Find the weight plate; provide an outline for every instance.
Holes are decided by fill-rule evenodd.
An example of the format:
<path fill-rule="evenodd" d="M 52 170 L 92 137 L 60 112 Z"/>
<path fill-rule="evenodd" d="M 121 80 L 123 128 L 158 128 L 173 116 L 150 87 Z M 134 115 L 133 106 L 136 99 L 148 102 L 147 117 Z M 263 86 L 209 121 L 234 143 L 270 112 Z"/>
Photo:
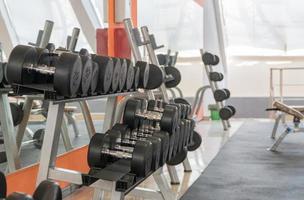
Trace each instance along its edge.
<path fill-rule="evenodd" d="M 134 67 L 134 81 L 132 86 L 136 91 L 138 88 L 140 77 L 140 71 L 139 67 Z"/>
<path fill-rule="evenodd" d="M 112 80 L 111 89 L 112 92 L 116 92 L 118 89 L 120 79 L 120 75 L 121 69 L 122 68 L 120 60 L 117 58 L 112 58 L 113 60 L 114 68 Z"/>
<path fill-rule="evenodd" d="M 119 91 L 123 91 L 125 87 L 126 83 L 127 77 L 128 68 L 126 59 L 120 59 L 121 67 L 120 73 L 119 78 L 120 76 L 119 83 Z"/>
<path fill-rule="evenodd" d="M 97 92 L 101 94 L 104 94 L 109 92 L 112 82 L 113 75 L 114 69 L 114 65 L 113 60 L 109 57 L 93 55 L 92 56 L 93 61 L 97 63 L 99 67 L 99 79 L 97 88 Z"/>
<path fill-rule="evenodd" d="M 179 126 L 177 126 L 174 134 L 175 134 L 174 146 L 173 149 L 172 156 L 174 157 L 178 151 L 179 139 L 180 141 L 181 133 L 181 127 Z"/>
<path fill-rule="evenodd" d="M 146 177 L 147 174 L 151 171 L 152 159 L 152 146 L 151 142 L 145 141 L 137 141 L 132 155 L 131 167 L 131 171 L 137 175 L 139 177 Z"/>
<path fill-rule="evenodd" d="M 166 67 L 164 68 L 167 75 L 173 75 L 171 76 L 175 79 L 167 81 L 166 80 L 165 84 L 167 88 L 172 88 L 177 86 L 181 81 L 181 74 L 179 70 L 175 67 Z"/>
<path fill-rule="evenodd" d="M 168 132 L 162 131 L 156 131 L 158 132 L 154 132 L 153 135 L 155 137 L 157 137 L 161 139 L 161 152 L 159 164 L 161 166 L 163 166 L 167 160 L 168 155 L 169 151 L 170 143 L 170 137 Z"/>
<path fill-rule="evenodd" d="M 226 106 L 225 107 L 220 109 L 219 114 L 219 115 L 222 120 L 226 120 L 230 119 L 233 115 L 233 110 L 230 110 L 232 109 Z"/>
<path fill-rule="evenodd" d="M 174 101 L 175 103 L 179 103 L 183 104 L 190 105 L 190 104 L 186 99 L 182 98 L 175 98 Z"/>
<path fill-rule="evenodd" d="M 220 61 L 219 57 L 216 55 L 214 55 L 214 60 L 213 65 L 217 65 Z"/>
<path fill-rule="evenodd" d="M 7 184 L 6 179 L 4 174 L 0 171 L 0 186 L 1 184 L 0 191 L 0 199 L 2 199 L 6 198 L 7 190 Z"/>
<path fill-rule="evenodd" d="M 100 168 L 104 168 L 106 165 L 106 163 L 101 162 L 101 154 L 104 142 L 104 140 L 105 134 L 101 134 L 97 133 L 93 135 L 93 136 L 90 140 L 89 146 L 88 148 L 87 161 L 90 168 L 95 168 L 93 167 Z"/>
<path fill-rule="evenodd" d="M 45 65 L 49 66 L 51 63 L 50 54 L 48 49 L 44 48 L 36 48 L 38 61 L 37 64 L 40 65 Z"/>
<path fill-rule="evenodd" d="M 202 142 L 202 138 L 201 136 L 198 132 L 194 131 L 193 130 L 192 143 L 187 146 L 188 151 L 194 151 L 199 148 Z"/>
<path fill-rule="evenodd" d="M 178 149 L 177 152 L 181 151 L 182 150 L 184 146 L 183 145 L 183 138 L 185 134 L 186 130 L 186 124 L 184 120 L 181 120 L 180 125 L 180 136 L 179 141 L 177 147 L 178 145 Z"/>
<path fill-rule="evenodd" d="M 146 62 L 142 61 L 138 61 L 137 63 L 136 61 L 136 66 L 139 67 L 139 77 L 138 88 L 143 88 L 144 90 L 147 86 L 149 80 L 150 70 L 150 65 Z"/>
<path fill-rule="evenodd" d="M 168 165 L 172 165 L 173 166 L 177 165 L 181 163 L 186 159 L 187 155 L 188 152 L 186 148 L 184 148 L 179 152 L 172 158 L 168 161 L 167 162 Z"/>
<path fill-rule="evenodd" d="M 10 84 L 12 83 L 23 84 L 27 84 L 25 76 L 31 76 L 33 75 L 27 71 L 29 70 L 24 70 L 23 66 L 29 66 L 36 65 L 38 60 L 37 53 L 36 49 L 32 47 L 23 45 L 17 45 L 12 51 L 10 54 L 7 65 L 7 79 Z"/>
<path fill-rule="evenodd" d="M 161 70 L 159 66 L 151 64 L 149 64 L 149 75 L 148 82 L 145 88 L 146 89 L 150 89 L 148 90 L 159 88 L 164 81 L 164 74 L 162 70 Z"/>
<path fill-rule="evenodd" d="M 183 137 L 183 147 L 186 147 L 188 143 L 191 129 L 191 124 L 190 120 L 186 120 L 188 119 L 184 120 L 185 122 L 186 127 L 185 130 Z"/>
<path fill-rule="evenodd" d="M 98 84 L 99 78 L 99 68 L 97 63 L 92 61 L 92 76 L 90 88 L 90 93 L 93 94 L 97 92 L 97 90 L 96 92 Z"/>
<path fill-rule="evenodd" d="M 209 79 L 212 81 L 222 81 L 224 77 L 222 73 L 216 72 L 210 72 L 209 75 Z"/>
<path fill-rule="evenodd" d="M 55 67 L 54 82 L 54 87 L 55 91 L 56 91 L 63 96 L 68 97 L 75 97 L 79 89 L 81 83 L 82 71 L 82 62 L 80 56 L 70 53 L 62 53 L 59 58 L 58 62 L 57 62 Z"/>
<path fill-rule="evenodd" d="M 231 94 L 230 91 L 231 90 L 229 90 L 225 88 L 226 89 L 222 89 L 226 92 L 226 99 L 229 99 Z"/>
<path fill-rule="evenodd" d="M 170 133 L 171 134 L 173 134 L 176 128 L 178 119 L 177 120 L 178 114 L 178 112 L 176 107 L 171 105 L 166 105 L 164 109 L 164 111 L 161 119 L 160 124 L 161 129 Z"/>
<path fill-rule="evenodd" d="M 0 62 L 0 83 L 2 83 L 4 78 L 4 71 L 3 67 L 4 67 L 2 62 Z"/>
<path fill-rule="evenodd" d="M 129 100 L 128 100 L 125 106 L 125 108 L 123 116 L 123 124 L 129 125 L 127 126 L 132 129 L 133 129 L 138 127 L 139 123 L 139 118 L 137 117 L 136 116 L 137 111 L 141 109 L 140 108 L 141 104 L 139 100 L 131 99 Z"/>
<path fill-rule="evenodd" d="M 92 82 L 92 78 L 93 64 L 91 58 L 88 56 L 79 56 L 81 57 L 82 65 L 82 74 L 81 83 L 80 90 L 79 90 L 81 95 L 83 96 L 87 96 Z"/>
<path fill-rule="evenodd" d="M 124 89 L 127 90 L 131 90 L 133 85 L 135 72 L 134 70 L 135 70 L 133 66 L 133 63 L 130 61 L 132 60 L 126 59 L 127 65 L 127 74 L 126 81 Z"/>
<path fill-rule="evenodd" d="M 227 105 L 227 107 L 229 107 L 232 111 L 232 115 L 235 115 L 236 111 L 235 107 L 231 105 Z"/>
<path fill-rule="evenodd" d="M 152 144 L 152 164 L 151 168 L 154 172 L 155 171 L 159 168 L 160 164 L 161 147 L 161 139 L 158 137 L 151 136 L 147 138 L 146 139 L 146 140 L 151 142 Z"/>
<path fill-rule="evenodd" d="M 218 102 L 225 101 L 223 100 L 227 99 L 227 94 L 225 90 L 221 89 L 218 89 L 214 91 L 214 99 Z"/>
<path fill-rule="evenodd" d="M 43 144 L 43 142 L 45 131 L 44 129 L 37 129 L 39 130 L 35 131 L 34 136 L 33 134 L 34 145 L 37 149 L 41 149 Z"/>
<path fill-rule="evenodd" d="M 129 137 L 130 135 L 130 130 L 127 125 L 123 124 L 116 123 L 112 128 L 112 130 L 116 130 L 120 132 L 121 136 L 121 138 Z"/>
<path fill-rule="evenodd" d="M 167 61 L 167 55 L 162 54 L 158 54 L 157 57 L 159 64 L 160 65 L 166 65 Z"/>
<path fill-rule="evenodd" d="M 176 134 L 171 134 L 169 138 L 169 152 L 168 153 L 167 160 L 170 160 L 171 159 L 173 155 L 173 151 L 175 143 L 175 140 Z"/>

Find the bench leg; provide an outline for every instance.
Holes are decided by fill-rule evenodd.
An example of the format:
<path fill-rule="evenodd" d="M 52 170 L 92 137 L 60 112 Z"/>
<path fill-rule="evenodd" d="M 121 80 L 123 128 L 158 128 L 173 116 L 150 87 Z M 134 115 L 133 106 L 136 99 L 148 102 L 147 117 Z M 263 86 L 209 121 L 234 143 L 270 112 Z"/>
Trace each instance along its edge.
<path fill-rule="evenodd" d="M 282 114 L 279 114 L 276 119 L 275 122 L 272 132 L 271 137 L 273 139 L 275 139 L 278 127 L 279 124 L 282 118 Z"/>
<path fill-rule="evenodd" d="M 271 151 L 276 151 L 278 147 L 283 140 L 292 130 L 293 129 L 287 128 L 286 129 L 274 143 L 269 149 Z"/>

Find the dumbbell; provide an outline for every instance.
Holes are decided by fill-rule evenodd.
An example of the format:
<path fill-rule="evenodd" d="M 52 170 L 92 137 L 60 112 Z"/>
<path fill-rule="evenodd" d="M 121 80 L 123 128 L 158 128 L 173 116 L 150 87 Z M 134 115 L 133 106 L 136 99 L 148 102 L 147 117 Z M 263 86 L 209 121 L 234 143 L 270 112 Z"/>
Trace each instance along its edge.
<path fill-rule="evenodd" d="M 135 69 L 131 60 L 127 59 L 124 60 L 126 60 L 126 64 L 127 72 L 126 79 L 124 85 L 123 90 L 129 91 L 132 90 L 132 87 L 134 83 L 135 73 Z"/>
<path fill-rule="evenodd" d="M 213 66 L 218 64 L 220 60 L 218 56 L 216 55 L 214 55 L 208 52 L 207 52 L 202 55 L 202 59 L 205 65 L 213 65 Z"/>
<path fill-rule="evenodd" d="M 127 101 L 123 117 L 123 124 L 127 124 L 129 128 L 134 129 L 138 128 L 140 124 L 143 120 L 148 121 L 151 123 L 155 123 L 150 127 L 151 131 L 158 131 L 162 130 L 169 133 L 170 137 L 170 144 L 168 158 L 169 156 L 169 159 L 172 154 L 176 135 L 176 130 L 178 127 L 178 111 L 176 107 L 173 107 L 169 105 L 166 106 L 163 113 L 153 112 L 149 111 L 145 112 L 142 112 L 142 107 L 144 107 L 141 100 L 137 99 L 131 99 Z"/>
<path fill-rule="evenodd" d="M 113 163 L 121 159 L 130 160 L 131 172 L 135 174 L 139 177 L 144 177 L 151 171 L 152 157 L 152 143 L 148 141 L 137 141 L 134 147 L 125 147 L 120 144 L 119 138 L 113 137 L 108 133 L 116 130 L 110 130 L 103 134 L 99 134 L 97 133 L 91 138 L 88 151 L 88 163 L 91 168 L 103 168 L 109 165 L 109 163 Z"/>
<path fill-rule="evenodd" d="M 230 99 L 230 91 L 227 89 L 218 89 L 214 91 L 214 97 L 215 101 L 220 102 L 228 99 L 229 97 Z"/>
<path fill-rule="evenodd" d="M 236 110 L 233 106 L 229 105 L 226 106 L 220 109 L 219 114 L 221 119 L 223 120 L 227 120 L 231 118 L 231 117 L 235 115 L 236 111 Z"/>
<path fill-rule="evenodd" d="M 140 68 L 138 66 L 134 66 L 134 78 L 133 83 L 131 88 L 134 90 L 137 90 L 139 88 L 140 76 Z"/>
<path fill-rule="evenodd" d="M 95 93 L 98 91 L 96 91 L 99 79 L 99 67 L 97 63 L 93 61 L 91 55 L 87 49 L 82 48 L 81 50 L 80 48 L 79 55 L 81 56 L 83 64 L 83 72 L 82 81 L 81 87 L 80 87 L 83 92 L 80 93 L 88 93 L 91 95 L 97 94 Z M 85 63 L 87 62 L 90 61 L 92 66 L 90 67 L 86 67 Z M 87 64 L 90 65 L 90 63 Z"/>
<path fill-rule="evenodd" d="M 127 146 L 134 147 L 137 141 L 148 141 L 152 143 L 153 150 L 152 153 L 152 170 L 154 171 L 158 169 L 160 165 L 160 159 L 162 142 L 160 138 L 152 135 L 148 134 L 141 133 L 136 131 L 130 130 L 127 125 L 119 124 L 115 124 L 112 128 L 112 130 L 115 130 L 119 132 L 111 132 L 111 134 L 116 134 L 116 138 L 117 137 L 121 138 L 121 145 L 125 145 Z"/>
<path fill-rule="evenodd" d="M 171 76 L 173 78 L 172 80 L 168 79 L 165 82 L 166 87 L 168 88 L 172 88 L 177 86 L 181 81 L 181 75 L 180 71 L 175 67 L 169 66 L 164 68 L 165 71 L 167 76 Z"/>
<path fill-rule="evenodd" d="M 128 68 L 126 59 L 120 58 L 119 58 L 121 66 L 119 78 L 118 91 L 123 91 L 126 83 L 127 77 Z"/>
<path fill-rule="evenodd" d="M 113 71 L 113 75 L 112 80 L 111 87 L 110 91 L 113 92 L 117 92 L 119 89 L 120 76 L 121 76 L 122 67 L 120 59 L 118 58 L 113 57 L 112 59 L 113 59 L 114 68 Z"/>
<path fill-rule="evenodd" d="M 6 197 L 7 193 L 7 184 L 6 179 L 4 174 L 0 171 L 0 199 L 13 200 L 62 200 L 62 192 L 60 187 L 58 184 L 51 181 L 44 181 L 40 183 L 34 192 L 33 197 L 29 195 L 22 193 L 15 192 Z"/>
<path fill-rule="evenodd" d="M 7 162 L 7 159 L 5 150 L 4 146 L 4 142 L 3 138 L 0 138 L 0 164 L 3 163 Z"/>
<path fill-rule="evenodd" d="M 34 74 L 44 74 L 48 76 L 53 80 L 53 88 L 61 95 L 67 97 L 76 97 L 79 87 L 81 83 L 82 67 L 82 62 L 80 56 L 75 54 L 69 53 L 63 53 L 59 56 L 58 60 L 54 66 L 45 65 L 44 55 L 48 54 L 48 50 L 44 49 L 41 49 L 23 45 L 17 45 L 12 51 L 9 57 L 7 67 L 7 76 L 9 83 L 24 84 L 31 84 L 34 78 L 35 78 Z"/>
<path fill-rule="evenodd" d="M 21 105 L 17 103 L 10 102 L 10 105 L 13 122 L 13 125 L 16 126 L 20 124 L 23 118 L 24 114 L 23 110 L 22 105 Z"/>
<path fill-rule="evenodd" d="M 223 80 L 224 76 L 222 73 L 216 72 L 210 72 L 209 74 L 209 78 L 211 81 L 218 82 Z"/>
<path fill-rule="evenodd" d="M 96 92 L 99 94 L 105 94 L 109 92 L 112 84 L 113 79 L 114 65 L 113 59 L 110 57 L 97 55 L 95 54 L 91 54 L 92 60 L 97 63 L 99 72 L 98 75 L 98 82 Z"/>

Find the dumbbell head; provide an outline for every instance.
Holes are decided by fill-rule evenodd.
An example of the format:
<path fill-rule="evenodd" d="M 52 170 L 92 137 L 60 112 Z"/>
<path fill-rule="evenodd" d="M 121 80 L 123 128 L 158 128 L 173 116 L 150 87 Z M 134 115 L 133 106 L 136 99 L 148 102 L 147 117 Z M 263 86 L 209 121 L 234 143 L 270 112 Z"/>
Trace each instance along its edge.
<path fill-rule="evenodd" d="M 113 73 L 112 82 L 111 86 L 111 90 L 112 92 L 116 92 L 119 88 L 119 84 L 120 78 L 122 67 L 121 62 L 119 58 L 113 58 L 112 57 L 114 66 Z"/>
<path fill-rule="evenodd" d="M 136 67 L 138 67 L 139 71 L 139 77 L 138 88 L 143 88 L 143 89 L 147 88 L 147 85 L 149 80 L 150 70 L 150 66 L 147 62 L 141 61 L 137 61 L 136 63 Z"/>
<path fill-rule="evenodd" d="M 224 101 L 225 100 L 229 98 L 230 92 L 228 94 L 226 89 L 218 89 L 214 91 L 214 99 L 218 102 Z"/>
<path fill-rule="evenodd" d="M 135 69 L 131 60 L 127 59 L 126 58 L 127 68 L 127 73 L 126 80 L 124 88 L 126 90 L 131 90 L 134 82 L 135 70 Z"/>
<path fill-rule="evenodd" d="M 123 91 L 125 87 L 127 78 L 128 66 L 127 66 L 128 64 L 126 59 L 120 58 L 121 68 L 119 78 L 120 76 L 119 81 L 119 91 Z"/>
<path fill-rule="evenodd" d="M 186 99 L 182 98 L 176 98 L 172 101 L 174 101 L 174 103 L 183 104 L 185 107 L 184 114 L 184 118 L 189 118 L 190 115 L 192 111 L 191 105 Z"/>
<path fill-rule="evenodd" d="M 228 99 L 229 99 L 231 94 L 230 91 L 231 90 L 229 90 L 225 88 L 226 89 L 222 89 L 226 92 L 227 98 Z"/>
<path fill-rule="evenodd" d="M 226 106 L 222 108 L 221 108 L 219 112 L 220 118 L 223 120 L 227 120 L 231 118 L 235 113 L 235 110 L 233 106 Z"/>
<path fill-rule="evenodd" d="M 33 195 L 33 198 L 36 200 L 62 200 L 62 191 L 60 187 L 57 183 L 50 181 L 44 181 L 40 183 L 36 189 Z"/>
<path fill-rule="evenodd" d="M 173 80 L 169 80 L 165 82 L 166 87 L 168 88 L 172 88 L 177 86 L 181 81 L 181 74 L 179 70 L 175 67 L 170 67 L 171 66 L 163 68 L 165 69 L 166 75 L 171 75 L 173 78 Z"/>
<path fill-rule="evenodd" d="M 137 90 L 139 86 L 140 76 L 140 68 L 136 66 L 134 68 L 134 78 L 132 88 L 135 90 Z"/>
<path fill-rule="evenodd" d="M 140 134 L 139 131 L 137 131 L 133 130 L 132 133 L 134 134 L 131 134 L 131 130 L 126 126 L 128 125 L 119 124 L 115 124 L 112 128 L 112 130 L 115 130 L 120 132 L 120 135 L 117 136 L 121 138 L 121 144 L 127 144 L 133 147 L 137 140 L 138 141 L 142 140 L 151 142 L 152 144 L 153 151 L 152 152 L 152 170 L 154 170 L 158 169 L 160 161 L 161 149 L 161 144 L 162 142 L 160 138 L 147 134 Z"/>
<path fill-rule="evenodd" d="M 224 76 L 222 73 L 216 72 L 210 72 L 209 74 L 209 78 L 211 81 L 215 81 L 218 82 L 223 80 Z"/>
<path fill-rule="evenodd" d="M 190 144 L 187 147 L 188 151 L 194 151 L 199 148 L 202 142 L 202 138 L 200 134 L 196 131 L 193 131 L 193 134 L 191 140 L 192 140 Z"/>
<path fill-rule="evenodd" d="M 5 198 L 7 193 L 7 185 L 5 176 L 0 170 L 0 186 L 1 184 L 0 191 L 0 199 L 3 198 Z"/>
<path fill-rule="evenodd" d="M 227 105 L 227 107 L 229 107 L 232 111 L 232 115 L 234 116 L 236 112 L 236 111 L 235 107 L 231 105 Z"/>
<path fill-rule="evenodd" d="M 114 64 L 112 58 L 104 56 L 94 55 L 93 53 L 92 58 L 92 60 L 98 64 L 99 70 L 99 78 L 97 88 L 97 92 L 100 94 L 104 94 L 109 92 L 112 82 L 113 73 L 114 69 Z"/>
<path fill-rule="evenodd" d="M 164 74 L 162 70 L 161 70 L 159 66 L 153 64 L 149 64 L 149 76 L 147 84 L 145 88 L 146 89 L 150 89 L 148 90 L 159 88 L 164 81 Z"/>
<path fill-rule="evenodd" d="M 92 83 L 93 68 L 93 64 L 92 60 L 90 56 L 81 55 L 82 67 L 82 71 L 81 84 L 79 88 L 79 91 L 80 95 L 85 96 L 87 96 Z"/>
<path fill-rule="evenodd" d="M 167 61 L 167 55 L 162 54 L 158 54 L 157 56 L 159 64 L 160 65 L 166 65 Z"/>
<path fill-rule="evenodd" d="M 113 134 L 95 134 L 90 141 L 88 153 L 88 163 L 91 168 L 93 167 L 98 168 L 103 168 L 107 166 L 110 162 L 116 161 L 120 159 L 126 159 L 131 160 L 131 172 L 135 174 L 140 177 L 145 177 L 149 173 L 151 169 L 152 157 L 152 144 L 147 141 L 137 141 L 134 147 L 130 152 L 126 152 L 116 149 L 118 142 L 118 138 L 109 135 Z M 115 131 L 114 129 L 110 131 Z"/>
<path fill-rule="evenodd" d="M 178 120 L 177 118 L 178 116 L 178 111 L 176 107 L 173 107 L 169 105 L 165 106 L 164 110 L 162 114 L 160 113 L 153 112 L 149 113 L 142 113 L 140 112 L 141 106 L 141 101 L 136 99 L 131 99 L 127 101 L 123 117 L 123 123 L 128 125 L 131 129 L 138 127 L 139 123 L 139 119 L 142 119 L 141 118 L 157 122 L 161 123 L 160 124 L 160 128 L 165 131 L 169 132 L 170 134 L 174 134 L 176 124 Z"/>
<path fill-rule="evenodd" d="M 176 155 L 169 160 L 167 162 L 168 165 L 172 165 L 173 166 L 181 164 L 187 157 L 187 154 L 188 152 L 186 147 L 184 147 L 181 151 L 177 152 Z"/>
<path fill-rule="evenodd" d="M 207 52 L 203 54 L 202 59 L 205 65 L 217 65 L 219 62 L 219 57 L 216 55 L 214 55 L 208 52 Z"/>
<path fill-rule="evenodd" d="M 31 196 L 23 193 L 22 193 L 15 192 L 11 194 L 5 199 L 8 200 L 34 200 Z"/>
<path fill-rule="evenodd" d="M 92 77 L 89 91 L 92 95 L 97 93 L 97 89 L 99 78 L 99 67 L 97 63 L 96 62 L 92 62 Z"/>
<path fill-rule="evenodd" d="M 47 50 L 52 53 L 55 52 L 56 48 L 54 43 L 48 43 L 46 47 Z"/>

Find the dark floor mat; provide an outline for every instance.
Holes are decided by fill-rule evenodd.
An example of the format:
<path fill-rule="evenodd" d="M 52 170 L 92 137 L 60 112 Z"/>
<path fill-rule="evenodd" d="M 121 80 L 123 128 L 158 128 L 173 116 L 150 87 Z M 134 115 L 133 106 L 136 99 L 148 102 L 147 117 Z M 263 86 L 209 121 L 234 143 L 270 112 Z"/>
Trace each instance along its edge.
<path fill-rule="evenodd" d="M 287 136 L 286 140 L 280 145 L 277 154 L 266 150 L 273 142 L 269 136 L 271 132 L 273 123 L 251 122 L 246 122 L 223 148 L 216 158 L 212 162 L 199 178 L 184 195 L 181 199 L 186 200 L 247 200 L 251 199 L 264 200 L 300 200 L 304 199 L 304 134 L 295 134 Z"/>

